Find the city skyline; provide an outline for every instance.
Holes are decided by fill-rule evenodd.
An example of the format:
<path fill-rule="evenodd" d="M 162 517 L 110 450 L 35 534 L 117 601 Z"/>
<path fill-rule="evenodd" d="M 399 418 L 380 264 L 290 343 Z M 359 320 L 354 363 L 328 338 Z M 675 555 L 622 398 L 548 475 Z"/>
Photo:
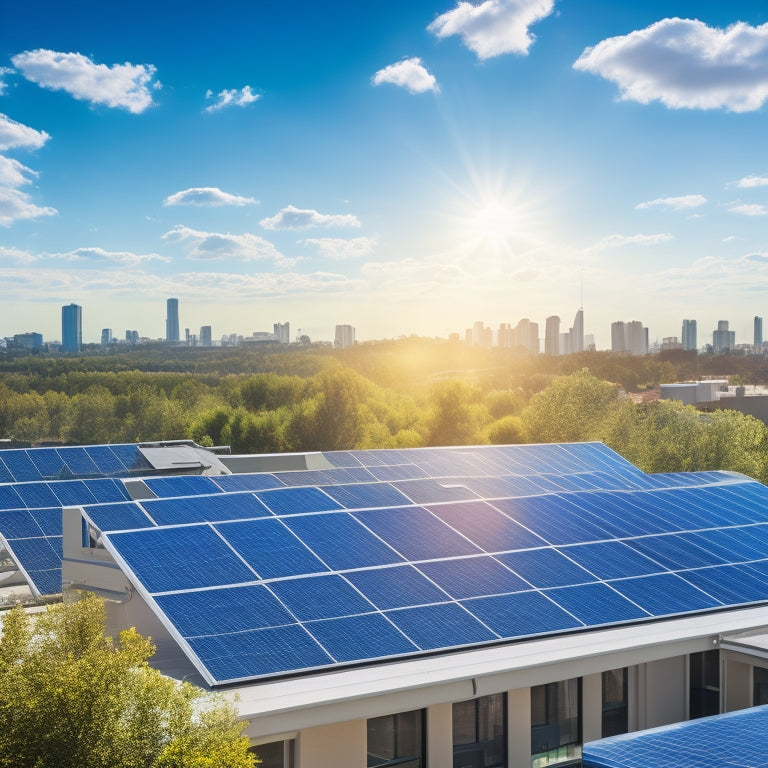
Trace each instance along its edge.
<path fill-rule="evenodd" d="M 34 330 L 51 339 L 58 334 L 57 308 L 70 302 L 85 307 L 83 339 L 98 340 L 101 328 L 136 328 L 153 339 L 165 336 L 162 300 L 177 295 L 188 312 L 181 327 L 241 330 L 270 328 L 277 318 L 288 318 L 312 338 L 331 338 L 339 317 L 354 323 L 359 341 L 409 334 L 446 337 L 482 317 L 493 326 L 526 316 L 541 326 L 550 315 L 570 319 L 583 302 L 586 328 L 602 349 L 610 346 L 610 324 L 620 318 L 639 318 L 655 338 L 680 334 L 680 319 L 695 316 L 702 338 L 726 316 L 737 339 L 751 339 L 768 281 L 768 164 L 763 158 L 765 102 L 768 97 L 768 9 L 744 0 L 726 4 L 685 0 L 631 4 L 565 0 L 489 0 L 472 4 L 437 0 L 366 6 L 341 1 L 323 6 L 254 3 L 242 8 L 134 3 L 129 10 L 81 0 L 65 5 L 46 0 L 0 9 L 0 295 L 15 332 Z"/>

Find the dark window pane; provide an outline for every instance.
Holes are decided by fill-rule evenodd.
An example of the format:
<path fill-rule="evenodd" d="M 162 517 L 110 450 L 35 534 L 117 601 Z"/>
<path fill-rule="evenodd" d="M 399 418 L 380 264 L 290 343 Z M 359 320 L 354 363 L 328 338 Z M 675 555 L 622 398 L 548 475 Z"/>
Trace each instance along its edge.
<path fill-rule="evenodd" d="M 534 762 L 537 765 L 547 765 L 565 760 L 578 759 L 580 755 L 581 731 L 581 680 L 578 678 L 531 688 L 532 721 L 531 728 L 531 754 L 537 758 Z"/>
<path fill-rule="evenodd" d="M 717 714 L 720 712 L 719 664 L 720 659 L 718 650 L 713 650 L 690 654 L 690 688 L 689 707 L 691 719 Z"/>
<path fill-rule="evenodd" d="M 423 734 L 425 714 L 423 709 L 409 712 L 372 718 L 367 721 L 368 742 L 368 750 L 367 764 L 369 768 L 384 766 L 398 766 L 398 768 L 422 768 L 424 759 Z"/>
<path fill-rule="evenodd" d="M 627 685 L 628 675 L 627 668 L 602 672 L 602 738 L 625 733 L 628 731 L 628 689 Z"/>
<path fill-rule="evenodd" d="M 768 669 L 759 667 L 753 667 L 753 706 L 768 704 Z"/>
<path fill-rule="evenodd" d="M 506 699 L 503 693 L 453 704 L 453 718 L 454 730 L 453 735 L 454 751 L 453 768 L 503 768 L 506 764 Z"/>

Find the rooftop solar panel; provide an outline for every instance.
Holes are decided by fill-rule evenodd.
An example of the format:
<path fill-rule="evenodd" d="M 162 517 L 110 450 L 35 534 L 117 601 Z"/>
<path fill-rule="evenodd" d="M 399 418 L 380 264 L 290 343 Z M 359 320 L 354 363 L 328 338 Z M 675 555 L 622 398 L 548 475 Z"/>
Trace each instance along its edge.
<path fill-rule="evenodd" d="M 92 446 L 85 449 L 87 455 L 97 467 L 101 475 L 108 476 L 121 476 L 127 473 L 127 468 L 112 449 L 108 446 Z M 66 449 L 59 449 L 63 452 L 61 454 L 66 462 Z"/>
<path fill-rule="evenodd" d="M 85 448 L 77 447 L 68 447 L 66 448 L 58 448 L 57 453 L 62 462 L 64 463 L 71 474 L 76 477 L 97 477 L 104 474 L 93 460 L 88 454 Z"/>
<path fill-rule="evenodd" d="M 399 491 L 391 485 L 383 483 L 371 483 L 367 484 L 334 486 L 325 489 L 328 494 L 348 509 L 363 509 L 373 507 L 387 507 L 402 504 L 406 504 L 410 501 Z"/>
<path fill-rule="evenodd" d="M 14 510 L 6 510 L 0 511 L 0 533 L 8 540 L 20 538 L 39 537 L 43 536 L 42 530 L 28 510 L 24 509 L 16 509 Z"/>
<path fill-rule="evenodd" d="M 432 650 L 442 648 L 453 648 L 468 644 L 482 643 L 497 640 L 499 636 L 467 610 L 455 603 L 442 603 L 440 604 L 387 611 L 384 615 L 404 633 L 416 646 L 423 650 Z"/>
<path fill-rule="evenodd" d="M 42 479 L 42 475 L 27 454 L 26 450 L 17 450 L 7 450 L 3 452 L 3 460 L 6 466 L 12 475 L 15 481 L 19 482 L 32 481 L 38 481 Z"/>
<path fill-rule="evenodd" d="M 686 613 L 715 607 L 723 603 L 690 584 L 678 575 L 672 574 L 659 574 L 614 581 L 610 582 L 614 589 L 647 611 L 654 616 Z"/>
<path fill-rule="evenodd" d="M 196 475 L 182 476 L 155 477 L 145 478 L 144 482 L 158 498 L 220 493 L 221 489 L 213 482 L 212 478 Z"/>
<path fill-rule="evenodd" d="M 123 483 L 117 479 L 103 479 L 87 480 L 83 481 L 85 485 L 98 503 L 117 502 L 123 500 L 129 500 L 130 496 L 127 492 Z"/>
<path fill-rule="evenodd" d="M 14 482 L 14 478 L 12 474 L 6 466 L 0 457 L 0 483 L 5 483 Z M 2 453 L 6 453 L 3 450 Z"/>
<path fill-rule="evenodd" d="M 276 479 L 273 475 L 265 473 L 257 474 L 238 474 L 217 476 L 210 479 L 223 491 L 227 492 L 240 491 L 257 491 L 275 488 L 283 487 L 283 483 Z"/>
<path fill-rule="evenodd" d="M 61 481 L 54 483 L 48 487 L 54 495 L 57 502 L 62 506 L 71 506 L 98 502 L 98 500 L 82 480 L 72 480 L 70 481 Z"/>
<path fill-rule="evenodd" d="M 482 556 L 420 563 L 418 569 L 455 600 L 530 590 L 530 585 L 506 567 L 491 557 Z"/>
<path fill-rule="evenodd" d="M 22 499 L 26 508 L 49 507 L 59 504 L 57 497 L 46 483 L 38 482 L 33 483 L 20 483 L 15 486 L 16 491 Z"/>
<path fill-rule="evenodd" d="M 206 521 L 213 522 L 236 519 L 245 519 L 271 516 L 271 513 L 263 503 L 252 494 L 247 492 L 230 494 L 219 493 L 214 495 L 146 500 L 140 502 L 142 507 L 159 526 L 201 522 Z"/>
<path fill-rule="evenodd" d="M 92 522 L 100 531 L 114 531 L 153 527 L 155 526 L 155 521 L 151 520 L 136 502 L 129 501 L 95 505 L 85 507 L 85 511 Z"/>
<path fill-rule="evenodd" d="M 43 478 L 48 479 L 56 479 L 62 477 L 65 466 L 63 461 L 55 449 L 49 448 L 27 450 L 27 454 Z M 70 474 L 67 469 L 66 474 Z"/>
<path fill-rule="evenodd" d="M 14 487 L 7 485 L 0 485 L 0 510 L 18 509 L 22 509 L 26 508 L 24 503 Z"/>
<path fill-rule="evenodd" d="M 371 603 L 381 610 L 443 602 L 449 599 L 446 593 L 409 564 L 390 567 L 355 571 L 344 575 Z"/>
<path fill-rule="evenodd" d="M 326 511 L 344 508 L 340 503 L 332 499 L 321 489 L 311 488 L 286 488 L 256 493 L 256 497 L 264 503 L 266 507 L 276 514 L 294 514 L 303 512 Z"/>

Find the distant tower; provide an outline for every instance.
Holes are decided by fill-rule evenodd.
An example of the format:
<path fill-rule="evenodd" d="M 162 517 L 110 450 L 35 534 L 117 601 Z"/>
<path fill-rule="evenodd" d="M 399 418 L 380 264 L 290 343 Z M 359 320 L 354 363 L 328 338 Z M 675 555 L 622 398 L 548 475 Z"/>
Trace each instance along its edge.
<path fill-rule="evenodd" d="M 352 325 L 344 325 L 336 325 L 335 330 L 335 337 L 334 346 L 337 348 L 346 348 L 355 344 L 355 329 Z"/>
<path fill-rule="evenodd" d="M 684 350 L 697 350 L 697 323 L 695 319 L 684 319 L 682 322 L 682 346 Z"/>
<path fill-rule="evenodd" d="M 102 346 L 107 346 L 112 343 L 113 336 L 111 328 L 104 328 L 101 332 L 101 342 Z"/>
<path fill-rule="evenodd" d="M 553 356 L 557 356 L 560 352 L 560 320 L 559 316 L 551 316 L 546 319 L 545 332 L 545 354 Z"/>
<path fill-rule="evenodd" d="M 571 339 L 570 340 L 569 351 L 572 353 L 579 353 L 584 351 L 584 335 L 583 314 L 583 310 L 581 307 L 576 314 L 570 335 Z"/>
<path fill-rule="evenodd" d="M 763 342 L 762 317 L 756 316 L 754 318 L 754 338 L 753 342 L 755 347 L 761 347 Z"/>
<path fill-rule="evenodd" d="M 284 344 L 290 343 L 290 325 L 289 321 L 284 323 L 273 323 L 273 333 L 279 343 Z"/>
<path fill-rule="evenodd" d="M 79 353 L 82 345 L 82 307 L 73 303 L 62 307 L 62 351 L 74 353 Z"/>
<path fill-rule="evenodd" d="M 212 347 L 212 328 L 209 324 L 208 326 L 202 326 L 200 329 L 200 346 L 207 347 Z"/>
<path fill-rule="evenodd" d="M 179 333 L 178 298 L 169 298 L 167 301 L 166 328 L 166 341 L 171 342 L 178 342 L 180 338 Z"/>
<path fill-rule="evenodd" d="M 729 330 L 729 321 L 719 320 L 717 330 L 713 331 L 713 351 L 716 353 L 726 353 L 732 351 L 735 347 L 735 332 Z"/>

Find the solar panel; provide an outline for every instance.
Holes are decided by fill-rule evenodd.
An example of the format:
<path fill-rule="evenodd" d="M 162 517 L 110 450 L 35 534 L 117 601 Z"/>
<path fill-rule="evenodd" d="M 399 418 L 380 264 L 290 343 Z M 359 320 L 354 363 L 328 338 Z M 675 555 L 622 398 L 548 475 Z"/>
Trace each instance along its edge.
<path fill-rule="evenodd" d="M 410 564 L 390 567 L 356 571 L 345 574 L 346 578 L 372 603 L 380 610 L 428 604 L 447 601 L 448 596 Z"/>
<path fill-rule="evenodd" d="M 0 511 L 0 532 L 8 540 L 20 538 L 39 537 L 43 535 L 42 530 L 28 510 L 17 509 L 15 510 L 6 510 Z"/>
<path fill-rule="evenodd" d="M 468 644 L 481 643 L 496 640 L 499 636 L 469 612 L 456 603 L 444 603 L 440 604 L 387 611 L 384 615 L 394 624 L 421 650 L 432 650 L 442 648 L 453 648 Z"/>
<path fill-rule="evenodd" d="M 127 469 L 123 463 L 109 446 L 94 446 L 84 449 L 86 454 L 97 467 L 100 474 L 107 476 L 120 476 L 126 474 Z M 66 462 L 67 459 L 67 452 L 71 449 L 60 449 L 60 453 Z"/>
<path fill-rule="evenodd" d="M 274 514 L 291 514 L 305 512 L 326 511 L 344 508 L 341 504 L 331 498 L 321 490 L 316 488 L 284 488 L 279 490 L 259 492 L 255 494 Z"/>
<path fill-rule="evenodd" d="M 58 499 L 46 483 L 38 482 L 40 483 L 19 483 L 14 487 L 27 508 L 46 507 L 50 507 L 59 504 Z"/>
<path fill-rule="evenodd" d="M 530 585 L 492 557 L 482 556 L 421 563 L 418 569 L 455 600 L 467 598 L 523 591 L 530 589 Z"/>
<path fill-rule="evenodd" d="M 85 485 L 98 503 L 116 502 L 131 499 L 122 482 L 112 479 L 83 480 Z"/>
<path fill-rule="evenodd" d="M 271 516 L 270 510 L 252 494 L 246 493 L 229 494 L 219 493 L 215 495 L 177 498 L 170 498 L 141 501 L 141 505 L 150 516 L 159 526 L 208 521 L 213 522 L 226 520 L 254 518 Z"/>
<path fill-rule="evenodd" d="M 272 475 L 264 473 L 257 474 L 242 474 L 224 475 L 211 478 L 214 483 L 225 492 L 242 491 L 257 491 L 281 487 L 284 485 Z"/>
<path fill-rule="evenodd" d="M 616 623 L 649 617 L 649 613 L 605 584 L 598 583 L 552 589 L 545 592 L 548 597 L 586 626 L 596 626 Z"/>
<path fill-rule="evenodd" d="M 408 499 L 395 488 L 388 484 L 376 484 L 344 485 L 325 488 L 326 493 L 345 507 L 351 509 L 361 509 L 373 507 L 386 507 L 409 503 Z"/>
<path fill-rule="evenodd" d="M 144 482 L 159 498 L 220 493 L 221 489 L 215 484 L 211 478 L 197 475 L 183 476 L 153 477 L 145 478 Z"/>
<path fill-rule="evenodd" d="M 52 448 L 28 449 L 27 454 L 43 478 L 48 479 L 55 479 L 62 476 L 62 472 L 65 466 L 63 461 L 55 449 Z"/>
<path fill-rule="evenodd" d="M 672 574 L 659 574 L 621 580 L 610 582 L 614 589 L 654 616 L 680 614 L 715 607 L 723 604 L 720 601 L 690 584 L 678 575 Z"/>
<path fill-rule="evenodd" d="M 98 499 L 94 496 L 82 480 L 72 480 L 70 481 L 59 481 L 48 486 L 49 490 L 54 494 L 55 500 L 62 506 L 69 506 L 93 503 L 97 503 Z"/>
<path fill-rule="evenodd" d="M 84 510 L 94 525 L 101 531 L 114 531 L 153 527 L 155 524 L 145 513 L 136 502 L 119 502 L 115 503 L 86 506 Z"/>
<path fill-rule="evenodd" d="M 14 482 L 14 478 L 12 474 L 8 469 L 0 457 L 0 483 Z M 5 453 L 5 451 L 2 452 Z"/>
<path fill-rule="evenodd" d="M 57 448 L 57 453 L 61 460 L 66 466 L 73 476 L 82 478 L 89 477 L 97 477 L 104 474 L 84 448 L 78 447 Z"/>
<path fill-rule="evenodd" d="M 14 480 L 18 482 L 31 481 L 38 481 L 42 479 L 42 475 L 24 450 L 7 450 L 3 452 L 3 460 L 6 466 L 12 475 Z"/>
<path fill-rule="evenodd" d="M 298 620 L 303 622 L 312 620 L 353 615 L 373 612 L 375 607 L 344 579 L 337 575 L 329 574 L 302 578 L 280 580 L 271 583 L 270 588 L 277 597 Z"/>

